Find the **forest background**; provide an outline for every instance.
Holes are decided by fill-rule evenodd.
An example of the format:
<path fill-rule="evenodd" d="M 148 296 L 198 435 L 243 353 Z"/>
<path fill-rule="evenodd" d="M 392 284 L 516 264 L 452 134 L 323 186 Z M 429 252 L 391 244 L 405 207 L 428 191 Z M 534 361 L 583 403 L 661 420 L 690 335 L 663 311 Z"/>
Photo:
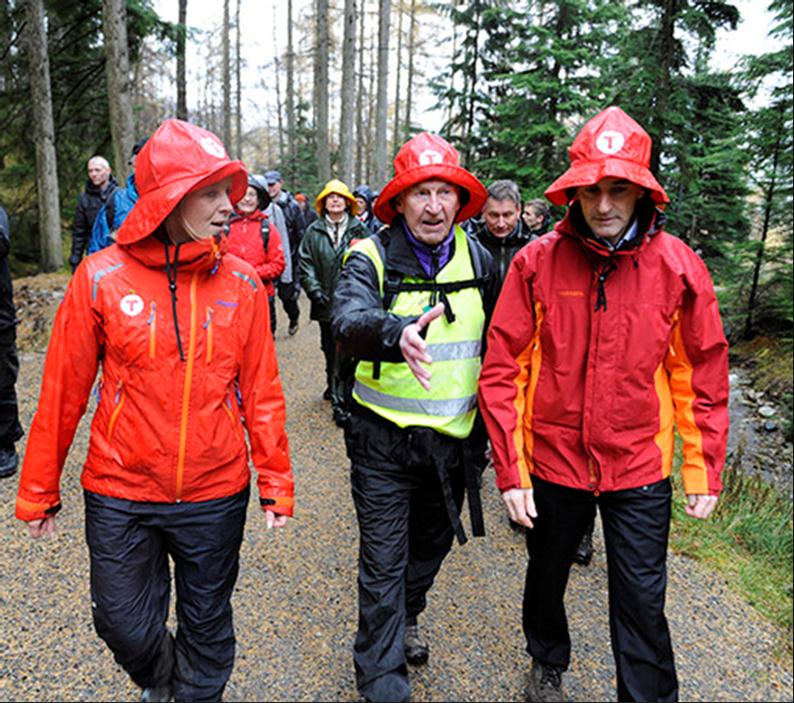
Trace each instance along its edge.
<path fill-rule="evenodd" d="M 352 186 L 364 182 L 379 190 L 390 176 L 390 159 L 409 135 L 430 127 L 457 145 L 464 164 L 486 183 L 499 177 L 517 180 L 526 199 L 536 197 L 566 168 L 568 146 L 583 123 L 607 105 L 618 104 L 646 128 L 653 138 L 652 169 L 671 197 L 667 230 L 683 239 L 704 258 L 714 278 L 734 366 L 744 366 L 764 392 L 780 401 L 784 417 L 779 430 L 792 441 L 793 206 L 792 139 L 792 3 L 704 0 L 496 0 L 464 3 L 417 0 L 285 0 L 273 3 L 226 0 L 210 5 L 219 21 L 205 22 L 210 2 L 179 0 L 0 0 L 0 201 L 12 219 L 12 269 L 16 276 L 63 270 L 75 207 L 86 178 L 86 160 L 95 153 L 108 156 L 119 184 L 124 182 L 130 148 L 164 119 L 175 115 L 211 129 L 254 173 L 278 167 L 289 189 L 314 195 L 333 174 Z M 728 572 L 751 560 L 757 565 L 741 576 L 748 598 L 783 626 L 789 655 L 792 641 L 792 494 L 780 495 L 727 470 L 726 493 L 712 526 L 676 523 L 674 547 L 721 563 Z M 770 18 L 765 37 L 742 34 L 740 12 Z M 731 42 L 731 63 L 716 51 L 718 38 Z"/>

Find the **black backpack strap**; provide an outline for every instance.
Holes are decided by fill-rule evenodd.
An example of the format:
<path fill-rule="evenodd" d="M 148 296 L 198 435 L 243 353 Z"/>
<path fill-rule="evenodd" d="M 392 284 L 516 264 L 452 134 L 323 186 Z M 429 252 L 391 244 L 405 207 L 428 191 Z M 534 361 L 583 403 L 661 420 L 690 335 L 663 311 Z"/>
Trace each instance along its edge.
<path fill-rule="evenodd" d="M 270 234 L 269 225 L 269 220 L 267 216 L 263 214 L 263 218 L 260 224 L 260 229 L 264 252 L 266 256 L 268 255 L 269 239 Z"/>
<path fill-rule="evenodd" d="M 115 189 L 113 193 L 108 199 L 105 204 L 105 211 L 106 219 L 108 226 L 109 232 L 113 232 L 113 224 L 115 212 Z"/>

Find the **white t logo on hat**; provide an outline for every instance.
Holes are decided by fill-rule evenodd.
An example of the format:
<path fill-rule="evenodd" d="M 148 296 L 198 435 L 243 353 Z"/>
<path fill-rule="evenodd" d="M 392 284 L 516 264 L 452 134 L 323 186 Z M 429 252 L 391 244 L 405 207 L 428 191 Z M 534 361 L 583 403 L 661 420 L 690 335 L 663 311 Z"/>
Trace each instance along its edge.
<path fill-rule="evenodd" d="M 121 311 L 125 314 L 132 317 L 136 316 L 142 312 L 144 307 L 143 299 L 136 294 L 131 294 L 121 298 L 120 305 Z"/>
<path fill-rule="evenodd" d="M 622 133 L 612 130 L 607 130 L 598 135 L 596 142 L 596 147 L 603 153 L 609 155 L 614 154 L 620 151 L 625 143 L 625 139 Z"/>
<path fill-rule="evenodd" d="M 209 154 L 218 158 L 225 158 L 226 155 L 224 147 L 217 141 L 209 136 L 204 136 L 200 141 L 200 145 Z"/>
<path fill-rule="evenodd" d="M 442 163 L 443 159 L 442 155 L 438 151 L 432 150 L 423 150 L 419 155 L 418 159 L 420 165 L 425 166 L 433 164 Z"/>

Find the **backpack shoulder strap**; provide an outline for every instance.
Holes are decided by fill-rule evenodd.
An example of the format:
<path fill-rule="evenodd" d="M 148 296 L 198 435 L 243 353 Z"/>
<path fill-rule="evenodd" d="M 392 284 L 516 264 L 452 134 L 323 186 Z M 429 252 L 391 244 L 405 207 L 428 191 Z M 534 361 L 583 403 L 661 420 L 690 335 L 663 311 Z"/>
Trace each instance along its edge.
<path fill-rule="evenodd" d="M 263 218 L 260 223 L 260 229 L 261 237 L 263 245 L 264 252 L 266 256 L 268 255 L 269 239 L 270 234 L 269 227 L 269 218 L 263 212 Z"/>

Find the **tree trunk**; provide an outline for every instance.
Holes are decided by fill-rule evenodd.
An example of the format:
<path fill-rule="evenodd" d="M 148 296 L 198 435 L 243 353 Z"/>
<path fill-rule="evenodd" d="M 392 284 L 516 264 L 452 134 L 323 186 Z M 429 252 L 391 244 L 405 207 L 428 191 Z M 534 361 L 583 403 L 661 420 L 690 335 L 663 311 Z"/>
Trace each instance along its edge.
<path fill-rule="evenodd" d="M 376 49 L 377 45 L 375 28 L 373 28 L 370 44 L 370 52 L 368 86 L 367 117 L 366 132 L 366 142 L 367 146 L 365 154 L 365 177 L 364 181 L 368 184 L 372 184 L 374 164 L 374 158 L 373 154 L 376 141 L 374 131 L 375 108 L 373 110 L 373 97 L 376 93 Z M 383 183 L 377 182 L 374 187 L 377 191 L 382 187 Z"/>
<path fill-rule="evenodd" d="M 128 53 L 126 14 L 126 6 L 124 0 L 103 0 L 103 22 L 106 62 L 106 72 L 108 92 L 108 105 L 114 157 L 114 172 L 119 183 L 125 183 L 127 175 L 127 164 L 134 141 Z"/>
<path fill-rule="evenodd" d="M 412 95 L 414 87 L 414 61 L 416 26 L 416 0 L 411 0 L 409 32 L 408 54 L 409 58 L 406 93 L 406 107 L 404 120 L 403 141 L 409 140 L 411 134 L 412 110 Z"/>
<path fill-rule="evenodd" d="M 402 50 L 402 41 L 403 13 L 401 1 L 397 0 L 398 25 L 397 34 L 397 46 L 395 58 L 396 62 L 396 83 L 394 105 L 394 119 L 393 128 L 392 151 L 396 153 L 400 144 L 400 133 L 399 129 L 400 121 L 400 99 L 401 77 L 401 68 L 402 62 L 401 58 Z"/>
<path fill-rule="evenodd" d="M 281 97 L 280 78 L 281 65 L 277 53 L 274 60 L 275 85 L 276 93 L 277 137 L 278 149 L 278 163 L 282 164 L 284 160 L 285 150 L 284 139 L 283 116 L 283 105 Z M 274 30 L 274 48 L 276 43 L 275 28 Z"/>
<path fill-rule="evenodd" d="M 658 59 L 659 67 L 656 88 L 654 92 L 655 102 L 654 108 L 651 112 L 652 117 L 649 132 L 652 139 L 652 147 L 650 169 L 658 178 L 661 153 L 660 150 L 664 134 L 666 122 L 666 114 L 670 89 L 670 76 L 675 42 L 674 38 L 675 20 L 679 9 L 678 4 L 679 0 L 665 0 L 660 33 L 660 51 Z"/>
<path fill-rule="evenodd" d="M 237 0 L 235 19 L 235 38 L 236 42 L 235 53 L 235 79 L 236 84 L 235 115 L 235 157 L 242 160 L 242 118 L 241 109 L 242 97 L 241 74 L 241 43 L 240 12 L 241 0 Z"/>
<path fill-rule="evenodd" d="M 227 150 L 231 150 L 231 88 L 230 65 L 230 0 L 224 0 L 223 9 L 222 44 L 222 91 L 223 95 L 222 118 L 222 138 Z"/>
<path fill-rule="evenodd" d="M 318 177 L 322 184 L 330 180 L 331 175 L 330 156 L 328 132 L 329 116 L 328 112 L 329 40 L 328 13 L 328 0 L 317 0 L 316 27 L 316 43 L 315 62 L 316 122 L 317 146 Z"/>
<path fill-rule="evenodd" d="M 355 49 L 356 7 L 355 0 L 345 0 L 344 32 L 342 74 L 342 87 L 340 113 L 340 159 L 339 178 L 353 189 L 353 160 L 354 114 L 356 74 L 355 69 Z"/>
<path fill-rule="evenodd" d="M 363 163 L 363 157 L 365 148 L 364 121 L 363 107 L 364 105 L 364 47 L 366 4 L 366 0 L 361 0 L 361 10 L 359 14 L 359 35 L 358 58 L 358 83 L 356 101 L 356 165 L 355 170 L 357 183 L 361 183 L 365 181 Z"/>
<path fill-rule="evenodd" d="M 187 0 L 179 0 L 179 16 L 177 32 L 177 46 L 176 50 L 177 58 L 177 95 L 176 118 L 186 121 L 188 117 L 186 93 L 186 35 L 187 29 L 186 25 L 187 5 Z"/>
<path fill-rule="evenodd" d="M 295 95 L 294 72 L 293 27 L 293 0 L 288 0 L 287 25 L 287 36 L 286 77 L 287 81 L 286 90 L 287 132 L 287 175 L 289 184 L 295 183 L 295 156 L 296 150 Z"/>
<path fill-rule="evenodd" d="M 60 225 L 59 196 L 53 115 L 52 110 L 51 89 L 44 6 L 43 0 L 27 0 L 25 29 L 30 60 L 30 78 L 34 136 L 36 155 L 36 178 L 41 260 L 42 269 L 47 272 L 58 270 L 63 266 L 62 247 Z"/>
<path fill-rule="evenodd" d="M 376 142 L 375 149 L 375 181 L 380 189 L 386 183 L 388 175 L 387 148 L 388 94 L 388 61 L 390 20 L 391 4 L 390 0 L 379 0 L 379 24 L 378 57 L 377 108 L 376 116 L 375 135 Z"/>

